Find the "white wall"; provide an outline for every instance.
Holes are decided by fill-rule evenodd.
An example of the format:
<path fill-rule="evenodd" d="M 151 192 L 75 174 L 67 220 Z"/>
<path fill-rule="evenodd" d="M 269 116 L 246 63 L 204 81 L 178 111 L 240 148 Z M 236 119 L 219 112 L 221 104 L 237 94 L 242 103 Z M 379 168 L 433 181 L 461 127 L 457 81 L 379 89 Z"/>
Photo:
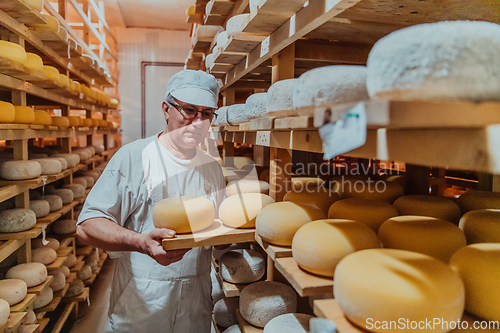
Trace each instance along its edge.
<path fill-rule="evenodd" d="M 119 80 L 119 92 L 121 100 L 120 105 L 121 109 L 122 145 L 126 144 L 135 140 L 141 138 L 141 61 L 176 62 L 184 63 L 190 48 L 190 42 L 189 31 L 165 30 L 134 28 L 117 28 L 115 32 L 118 42 L 118 48 L 119 60 L 118 64 L 120 73 Z M 158 112 L 162 113 L 161 104 L 158 107 Z"/>

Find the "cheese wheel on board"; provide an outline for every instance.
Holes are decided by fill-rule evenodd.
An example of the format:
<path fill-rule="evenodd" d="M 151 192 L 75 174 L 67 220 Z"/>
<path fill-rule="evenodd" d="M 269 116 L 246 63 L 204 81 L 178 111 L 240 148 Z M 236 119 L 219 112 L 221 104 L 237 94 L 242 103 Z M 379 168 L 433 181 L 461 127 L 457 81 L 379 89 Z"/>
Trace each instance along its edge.
<path fill-rule="evenodd" d="M 217 111 L 217 121 L 216 125 L 219 126 L 224 126 L 228 125 L 227 118 L 227 112 L 229 107 L 227 106 L 221 106 Z"/>
<path fill-rule="evenodd" d="M 277 111 L 285 111 L 283 110 L 292 111 L 296 114 L 293 105 L 293 95 L 294 87 L 298 79 L 288 79 L 284 80 L 278 81 L 272 85 L 268 90 L 267 94 L 268 98 L 267 107 L 267 113 Z"/>
<path fill-rule="evenodd" d="M 2 299 L 0 299 L 0 326 L 1 326 L 5 325 L 8 321 L 10 314 L 10 307 L 8 302 Z"/>
<path fill-rule="evenodd" d="M 488 22 L 454 21 L 416 25 L 396 31 L 379 40 L 371 50 L 368 58 L 367 89 L 372 99 L 381 100 L 393 99 L 402 100 L 470 100 L 476 101 L 500 99 L 500 75 L 490 69 L 500 67 L 500 59 L 496 56 L 500 47 L 500 25 Z"/>
<path fill-rule="evenodd" d="M 239 300 L 236 296 L 231 298 L 225 298 L 221 299 L 215 303 L 213 310 L 213 314 L 215 323 L 220 326 L 226 328 L 238 323 L 238 320 L 236 316 L 236 310 L 239 305 Z"/>
<path fill-rule="evenodd" d="M 304 225 L 294 234 L 292 245 L 292 253 L 294 259 L 301 268 L 314 274 L 331 277 L 334 276 L 335 269 L 337 265 L 343 258 L 349 254 L 360 250 L 380 247 L 380 241 L 374 231 L 362 223 L 350 220 L 331 219 L 327 220 L 320 220 L 311 222 Z"/>
<path fill-rule="evenodd" d="M 398 183 L 363 177 L 353 177 L 344 176 L 340 177 L 334 177 L 330 182 L 332 189 L 336 192 L 343 198 L 352 198 L 370 200 L 390 203 L 391 204 L 398 198 L 404 195 L 404 190 Z"/>
<path fill-rule="evenodd" d="M 13 104 L 6 102 L 0 101 L 0 123 L 11 123 L 14 121 L 15 117 L 15 108 Z"/>
<path fill-rule="evenodd" d="M 92 270 L 90 266 L 88 265 L 84 265 L 81 270 L 77 273 L 77 278 L 83 281 L 88 279 L 90 278 L 92 274 Z"/>
<path fill-rule="evenodd" d="M 47 200 L 30 200 L 30 209 L 34 212 L 37 219 L 42 218 L 46 216 L 50 213 L 50 206 Z"/>
<path fill-rule="evenodd" d="M 61 168 L 62 170 L 66 170 L 67 168 L 67 163 L 66 159 L 65 159 L 61 157 L 53 157 L 56 158 L 61 164 Z"/>
<path fill-rule="evenodd" d="M 43 0 L 24 0 L 25 3 L 34 10 L 38 12 L 40 12 L 43 10 L 43 6 L 44 2 Z"/>
<path fill-rule="evenodd" d="M 59 85 L 65 88 L 67 88 L 69 85 L 69 80 L 68 76 L 64 74 L 60 74 L 59 77 L 59 82 L 58 80 Z"/>
<path fill-rule="evenodd" d="M 41 263 L 45 265 L 49 265 L 54 262 L 57 258 L 57 254 L 55 250 L 51 248 L 47 247 L 39 247 L 41 248 L 32 249 L 32 261 Z"/>
<path fill-rule="evenodd" d="M 313 205 L 319 208 L 326 216 L 331 205 L 335 203 L 340 198 L 337 193 L 328 189 L 321 187 L 315 187 L 311 188 L 305 189 L 299 192 L 297 191 L 290 191 L 285 194 L 282 201 L 290 201 L 298 204 L 302 204 Z"/>
<path fill-rule="evenodd" d="M 223 279 L 231 283 L 242 284 L 246 284 L 258 281 L 264 276 L 266 265 L 265 257 L 258 251 L 242 249 L 238 249 L 225 252 L 220 259 L 220 273 Z"/>
<path fill-rule="evenodd" d="M 249 116 L 250 119 L 266 116 L 267 114 L 267 104 L 268 100 L 267 93 L 256 93 L 251 95 L 246 99 L 245 106 L 245 111 Z"/>
<path fill-rule="evenodd" d="M 269 183 L 264 181 L 249 179 L 243 179 L 241 180 L 235 180 L 228 182 L 225 192 L 227 197 L 239 194 L 246 193 L 256 193 L 269 194 Z"/>
<path fill-rule="evenodd" d="M 22 124 L 33 124 L 35 120 L 34 108 L 27 106 L 14 106 L 15 110 L 15 118 L 13 122 L 13 123 Z"/>
<path fill-rule="evenodd" d="M 63 265 L 62 264 L 59 268 L 59 271 L 63 273 L 66 279 L 70 274 L 70 270 L 67 266 Z M 76 257 L 75 258 L 76 260 Z"/>
<path fill-rule="evenodd" d="M 56 67 L 44 65 L 43 68 L 43 73 L 45 76 L 47 80 L 49 80 L 59 82 L 59 78 L 60 74 Z"/>
<path fill-rule="evenodd" d="M 234 104 L 229 106 L 227 113 L 227 120 L 230 125 L 237 125 L 241 123 L 246 122 L 250 120 L 249 115 L 245 113 L 245 104 Z"/>
<path fill-rule="evenodd" d="M 454 254 L 450 261 L 450 266 L 459 274 L 463 281 L 465 286 L 465 309 L 471 314 L 487 320 L 500 321 L 500 290 L 498 287 L 500 284 L 500 244 L 496 243 L 482 243 L 469 245 L 461 249 Z"/>
<path fill-rule="evenodd" d="M 2 57 L 18 63 L 25 64 L 27 60 L 25 49 L 20 45 L 18 44 L 2 40 L 0 40 L 0 57 Z"/>
<path fill-rule="evenodd" d="M 323 186 L 325 182 L 324 180 L 318 177 L 295 177 L 295 176 L 291 178 L 292 191 L 293 190 L 299 192 L 305 189 L 312 189 Z"/>
<path fill-rule="evenodd" d="M 462 215 L 472 210 L 485 209 L 500 209 L 500 192 L 480 191 L 474 191 L 468 191 L 464 193 L 457 198 L 457 203 L 460 208 Z"/>
<path fill-rule="evenodd" d="M 412 215 L 433 217 L 445 220 L 453 223 L 458 224 L 461 215 L 459 206 L 452 200 L 444 197 L 427 195 L 410 195 L 406 196 L 403 196 L 397 199 L 392 205 L 397 209 L 399 215 Z"/>
<path fill-rule="evenodd" d="M 76 265 L 77 260 L 76 256 L 74 254 L 70 253 L 67 257 L 63 264 L 67 267 L 70 268 L 71 268 Z"/>
<path fill-rule="evenodd" d="M 92 119 L 86 118 L 87 119 L 83 119 L 83 125 L 81 126 L 88 127 L 92 127 L 93 125 Z"/>
<path fill-rule="evenodd" d="M 295 292 L 292 288 L 285 284 L 273 281 L 261 281 L 249 285 L 242 290 L 240 294 L 239 305 L 240 313 L 243 318 L 251 324 L 259 327 L 263 327 L 272 319 L 283 314 L 296 312 L 297 308 L 297 296 Z"/>
<path fill-rule="evenodd" d="M 83 178 L 87 181 L 87 184 L 88 188 L 94 187 L 93 186 L 95 182 L 94 178 L 90 176 L 84 176 L 86 175 L 80 177 Z"/>
<path fill-rule="evenodd" d="M 57 116 L 53 116 L 52 119 L 52 125 L 55 126 L 65 129 L 69 127 L 69 121 L 67 117 Z"/>
<path fill-rule="evenodd" d="M 62 234 L 60 235 L 70 234 L 76 232 L 76 221 L 72 219 L 59 219 L 57 220 L 51 224 L 51 230 L 56 234 Z"/>
<path fill-rule="evenodd" d="M 270 197 L 266 195 L 258 193 L 245 193 L 228 197 L 223 201 L 219 208 L 219 219 L 226 225 L 237 228 L 254 228 L 257 216 L 262 209 L 268 205 L 274 203 L 274 200 Z"/>
<path fill-rule="evenodd" d="M 398 215 L 398 212 L 390 203 L 359 199 L 341 199 L 330 206 L 328 213 L 328 219 L 348 219 L 357 221 L 363 223 L 377 232 L 382 224 L 387 220 Z"/>
<path fill-rule="evenodd" d="M 36 27 L 39 28 L 44 28 L 49 29 L 55 32 L 56 33 L 58 33 L 60 29 L 60 25 L 58 20 L 54 17 L 50 15 L 42 14 L 46 21 L 46 24 L 37 25 Z"/>
<path fill-rule="evenodd" d="M 74 91 L 78 93 L 81 93 L 81 85 L 78 81 L 74 81 Z"/>
<path fill-rule="evenodd" d="M 47 243 L 48 242 L 45 246 L 42 242 L 42 238 L 35 238 L 37 239 L 32 239 L 31 244 L 31 248 L 34 249 L 41 248 L 45 247 L 53 249 L 55 251 L 57 251 L 58 250 L 60 246 L 60 242 L 56 239 L 54 238 L 46 238 Z"/>
<path fill-rule="evenodd" d="M 75 90 L 75 85 L 73 80 L 71 79 L 69 79 L 68 90 L 73 91 Z M 78 116 L 77 118 L 79 118 Z"/>
<path fill-rule="evenodd" d="M 246 24 L 249 18 L 249 14 L 238 14 L 240 15 L 235 15 L 233 16 L 227 21 L 226 26 L 226 32 L 229 39 L 232 36 L 236 33 L 241 32 Z"/>
<path fill-rule="evenodd" d="M 24 311 L 26 311 L 26 315 L 23 321 L 23 324 L 26 325 L 32 324 L 36 322 L 37 318 L 36 319 L 36 315 L 33 310 L 28 309 Z"/>
<path fill-rule="evenodd" d="M 70 127 L 79 127 L 81 118 L 76 116 L 68 116 L 69 124 Z"/>
<path fill-rule="evenodd" d="M 12 233 L 24 231 L 33 228 L 36 224 L 36 214 L 30 209 L 19 208 L 2 211 L 0 213 L 0 232 L 5 233 Z"/>
<path fill-rule="evenodd" d="M 337 65 L 335 66 L 326 66 L 310 70 L 301 75 L 298 79 L 293 92 L 293 102 L 294 108 L 299 115 L 304 116 L 313 115 L 316 107 L 329 107 L 340 104 L 357 102 L 370 99 L 366 87 L 366 78 L 367 68 L 364 66 L 355 66 Z"/>
<path fill-rule="evenodd" d="M 53 290 L 50 288 L 44 288 L 36 297 L 33 303 L 33 309 L 38 309 L 43 307 L 47 305 L 52 302 L 53 298 Z"/>
<path fill-rule="evenodd" d="M 93 178 L 94 180 L 94 182 L 98 182 L 97 181 L 100 175 L 99 174 L 97 171 L 88 171 L 83 173 L 84 176 L 89 176 Z"/>
<path fill-rule="evenodd" d="M 314 317 L 306 314 L 296 313 L 288 313 L 276 317 L 271 320 L 266 324 L 264 328 L 263 333 L 309 333 L 309 320 Z"/>
<path fill-rule="evenodd" d="M 57 292 L 61 290 L 65 287 L 66 283 L 66 278 L 64 274 L 60 271 L 53 271 L 50 273 L 53 277 L 53 280 L 50 286 L 50 288 L 54 291 L 52 292 Z"/>
<path fill-rule="evenodd" d="M 95 146 L 91 146 L 94 148 L 95 152 L 95 154 L 101 155 L 104 151 L 105 149 L 103 145 L 93 145 Z"/>
<path fill-rule="evenodd" d="M 64 297 L 72 297 L 80 295 L 84 290 L 84 286 L 85 288 L 83 281 L 79 279 L 75 279 L 70 285 Z"/>
<path fill-rule="evenodd" d="M 25 281 L 18 279 L 2 279 L 0 282 L 0 299 L 6 300 L 9 304 L 11 306 L 20 302 L 26 297 L 27 293 L 27 285 Z"/>
<path fill-rule="evenodd" d="M 48 112 L 46 111 L 41 110 L 37 110 L 33 112 L 35 116 L 34 124 L 50 126 L 52 125 L 52 118 Z"/>
<path fill-rule="evenodd" d="M 78 155 L 81 161 L 85 162 L 87 160 L 91 157 L 90 153 L 88 151 L 80 150 L 73 150 L 72 153 Z"/>
<path fill-rule="evenodd" d="M 74 198 L 81 198 L 85 196 L 85 191 L 86 187 L 80 184 L 67 184 L 62 187 L 62 188 L 69 189 L 72 191 L 73 191 Z"/>
<path fill-rule="evenodd" d="M 389 248 L 405 250 L 422 253 L 433 257 L 447 263 L 455 252 L 466 245 L 465 235 L 460 228 L 448 221 L 431 217 L 406 215 L 391 218 L 384 222 L 381 226 L 378 233 L 380 239 L 384 247 Z"/>
<path fill-rule="evenodd" d="M 374 321 L 384 322 L 397 321 L 402 318 L 417 322 L 439 318 L 448 321 L 455 321 L 460 318 L 464 309 L 464 303 L 465 297 L 464 286 L 459 276 L 446 264 L 432 257 L 418 253 L 408 251 L 389 249 L 369 249 L 353 253 L 344 258 L 338 265 L 335 272 L 334 285 L 334 297 L 347 318 L 357 326 L 372 332 L 402 332 L 394 327 L 381 330 L 367 324 L 370 318 Z M 440 324 L 432 328 L 425 332 L 445 333 L 449 330 L 443 329 Z"/>
<path fill-rule="evenodd" d="M 36 159 L 32 160 L 35 161 L 39 163 L 41 167 L 41 174 L 44 175 L 51 175 L 60 173 L 62 170 L 62 165 L 60 161 L 58 159 L 54 158 L 44 158 L 42 159 Z"/>
<path fill-rule="evenodd" d="M 468 244 L 481 243 L 500 243 L 500 209 L 481 209 L 479 210 L 470 211 L 463 215 L 459 222 L 459 226 L 464 232 Z"/>
<path fill-rule="evenodd" d="M 78 184 L 84 186 L 84 188 L 88 188 L 90 186 L 87 186 L 87 180 L 83 177 L 77 177 L 73 178 L 73 184 Z"/>
<path fill-rule="evenodd" d="M 52 157 L 61 157 L 65 159 L 66 159 L 68 168 L 72 168 L 79 164 L 80 162 L 80 158 L 77 154 L 73 154 L 69 153 L 71 154 L 53 154 Z"/>
<path fill-rule="evenodd" d="M 90 267 L 92 272 L 96 271 L 98 267 L 98 261 L 95 259 L 86 259 L 84 263 Z"/>
<path fill-rule="evenodd" d="M 215 56 L 212 52 L 205 57 L 205 65 L 207 69 L 211 69 L 214 63 L 214 60 Z"/>
<path fill-rule="evenodd" d="M 46 281 L 47 277 L 47 271 L 46 266 L 41 263 L 35 262 L 27 263 L 19 264 L 9 269 L 6 274 L 6 278 L 11 279 L 18 279 L 22 280 L 26 282 L 28 288 L 38 285 Z"/>
<path fill-rule="evenodd" d="M 293 237 L 298 229 L 305 224 L 315 220 L 325 219 L 326 215 L 318 207 L 309 205 L 301 205 L 291 202 L 277 202 L 265 206 L 259 213 L 256 219 L 256 232 L 262 239 L 269 243 L 282 246 L 291 246 Z"/>
<path fill-rule="evenodd" d="M 60 196 L 56 195 L 44 195 L 43 200 L 47 201 L 49 204 L 50 208 L 50 212 L 52 212 L 60 210 L 63 206 L 63 202 Z"/>
<path fill-rule="evenodd" d="M 211 226 L 214 221 L 214 207 L 210 200 L 204 197 L 186 196 L 180 197 L 173 197 L 160 200 L 153 208 L 153 222 L 156 228 L 167 228 L 176 231 L 176 233 L 190 233 L 202 230 Z"/>
<path fill-rule="evenodd" d="M 0 164 L 0 175 L 3 179 L 10 180 L 25 180 L 35 178 L 41 176 L 41 166 L 38 162 L 34 161 L 6 161 Z"/>
<path fill-rule="evenodd" d="M 38 55 L 33 53 L 27 52 L 26 54 L 27 60 L 25 64 L 26 67 L 34 71 L 43 72 L 43 63 L 42 58 Z"/>
<path fill-rule="evenodd" d="M 73 191 L 72 191 L 69 189 L 55 189 L 53 190 L 48 190 L 47 193 L 51 195 L 56 195 L 60 197 L 61 197 L 64 206 L 65 205 L 69 204 L 74 200 L 74 196 Z"/>

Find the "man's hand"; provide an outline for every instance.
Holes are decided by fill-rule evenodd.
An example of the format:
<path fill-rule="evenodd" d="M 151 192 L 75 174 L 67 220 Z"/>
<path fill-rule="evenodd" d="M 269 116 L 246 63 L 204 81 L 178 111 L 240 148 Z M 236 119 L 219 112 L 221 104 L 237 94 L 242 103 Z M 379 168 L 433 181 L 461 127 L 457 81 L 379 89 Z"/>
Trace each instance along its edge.
<path fill-rule="evenodd" d="M 160 264 L 166 266 L 170 264 L 178 261 L 182 259 L 185 253 L 189 252 L 189 249 L 173 250 L 165 251 L 162 246 L 162 238 L 171 238 L 175 236 L 175 231 L 168 229 L 160 229 L 156 228 L 149 233 L 145 235 L 143 247 L 144 247 L 144 253 L 148 255 L 152 258 L 156 260 Z"/>

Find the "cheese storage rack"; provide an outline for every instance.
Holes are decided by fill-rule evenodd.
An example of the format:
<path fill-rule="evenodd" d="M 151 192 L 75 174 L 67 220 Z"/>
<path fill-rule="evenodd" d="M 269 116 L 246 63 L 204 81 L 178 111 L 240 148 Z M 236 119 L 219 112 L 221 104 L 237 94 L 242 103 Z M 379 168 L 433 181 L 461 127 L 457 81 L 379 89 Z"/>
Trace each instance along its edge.
<path fill-rule="evenodd" d="M 94 169 L 98 164 L 109 160 L 121 144 L 119 105 L 71 91 L 20 64 L 0 57 L 0 99 L 21 106 L 33 106 L 37 109 L 48 110 L 59 110 L 62 116 L 74 115 L 86 118 L 101 119 L 114 123 L 114 127 L 108 126 L 65 128 L 53 126 L 22 124 L 0 124 L 0 141 L 13 148 L 15 160 L 28 160 L 28 144 L 35 143 L 42 146 L 49 141 L 58 145 L 63 152 L 70 153 L 73 146 L 88 146 L 103 141 L 104 152 L 60 173 L 23 181 L 10 181 L 0 180 L 0 202 L 15 198 L 15 208 L 29 208 L 29 191 L 59 181 L 68 184 L 72 183 L 74 173 Z M 55 17 L 61 26 L 68 31 L 69 39 L 38 29 L 39 25 L 47 22 L 43 15 L 25 4 L 22 0 L 7 0 L 0 3 L 0 39 L 16 43 L 24 47 L 26 51 L 39 55 L 43 60 L 44 64 L 54 66 L 63 74 L 78 82 L 118 100 L 117 87 L 118 77 L 116 49 L 116 40 L 104 18 L 104 13 L 94 0 L 76 1 L 71 0 L 45 1 L 43 13 Z M 37 323 L 24 328 L 26 332 L 59 332 L 69 317 L 78 318 L 78 304 L 86 300 L 85 295 L 72 298 L 63 298 L 70 284 L 83 264 L 83 258 L 92 247 L 75 247 L 75 234 L 58 237 L 61 244 L 56 261 L 47 267 L 49 271 L 58 268 L 70 253 L 77 255 L 77 264 L 68 278 L 66 286 L 62 291 L 55 293 L 53 301 L 45 307 L 36 310 Z M 75 207 L 83 203 L 90 190 L 86 190 L 86 195 L 38 220 L 34 228 L 23 232 L 8 234 L 0 234 L 0 262 L 13 254 L 17 256 L 18 263 L 31 262 L 31 240 L 41 235 L 42 229 L 61 218 L 74 218 Z M 28 297 L 21 303 L 13 306 L 8 324 L 0 328 L 0 332 L 16 331 L 25 315 L 25 310 L 33 307 L 33 302 L 40 288 L 49 287 L 46 283 L 36 290 L 28 289 Z M 98 267 L 89 280 L 84 281 L 86 286 L 92 285 L 108 254 L 99 255 Z"/>

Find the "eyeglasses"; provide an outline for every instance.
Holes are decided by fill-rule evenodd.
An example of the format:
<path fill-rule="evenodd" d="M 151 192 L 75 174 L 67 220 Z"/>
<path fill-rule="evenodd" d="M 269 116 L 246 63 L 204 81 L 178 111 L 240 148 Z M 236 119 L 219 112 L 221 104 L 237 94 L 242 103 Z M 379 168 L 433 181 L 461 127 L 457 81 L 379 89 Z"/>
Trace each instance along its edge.
<path fill-rule="evenodd" d="M 215 115 L 215 118 L 217 118 L 217 114 L 213 111 L 199 111 L 195 109 L 191 108 L 187 108 L 185 109 L 183 108 L 179 105 L 168 101 L 168 105 L 169 104 L 177 110 L 184 117 L 188 119 L 192 119 L 196 118 L 197 114 L 201 113 L 203 121 L 204 120 L 211 120 Z"/>

